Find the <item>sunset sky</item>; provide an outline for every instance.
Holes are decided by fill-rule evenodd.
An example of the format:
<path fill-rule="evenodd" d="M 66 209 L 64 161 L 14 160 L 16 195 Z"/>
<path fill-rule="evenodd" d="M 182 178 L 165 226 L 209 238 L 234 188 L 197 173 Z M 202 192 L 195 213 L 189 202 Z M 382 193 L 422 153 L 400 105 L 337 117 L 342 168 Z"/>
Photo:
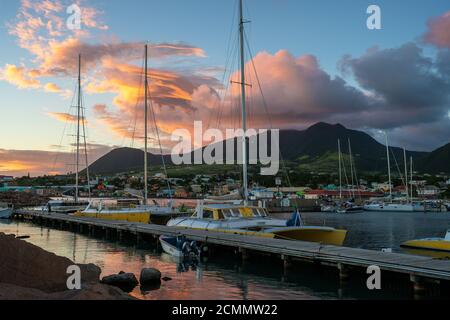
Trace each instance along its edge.
<path fill-rule="evenodd" d="M 126 146 L 142 147 L 142 90 L 139 85 L 144 43 L 150 46 L 150 88 L 158 123 L 165 147 L 171 146 L 168 140 L 173 129 L 184 128 L 191 129 L 194 120 L 202 120 L 211 127 L 236 126 L 238 88 L 228 83 L 237 73 L 237 0 L 168 0 L 164 1 L 148 0 L 43 0 L 3 0 L 0 15 L 0 120 L 0 174 L 16 175 L 67 172 L 72 142 L 74 109 L 70 108 L 76 79 L 77 55 L 83 55 L 83 86 L 91 162 L 115 147 Z M 380 140 L 380 130 L 387 130 L 393 144 L 415 150 L 431 150 L 450 142 L 450 2 L 443 0 L 422 1 L 304 0 L 245 0 L 245 16 L 252 22 L 246 25 L 251 51 L 274 127 L 282 129 L 302 129 L 319 121 L 342 124 L 350 128 L 364 130 Z M 248 52 L 246 73 L 252 86 L 249 93 L 250 126 L 268 128 L 268 123 Z M 371 4 L 379 4 L 382 14 L 382 30 L 368 30 L 366 9 Z M 75 2 L 82 8 L 81 30 L 68 30 L 66 9 Z"/>

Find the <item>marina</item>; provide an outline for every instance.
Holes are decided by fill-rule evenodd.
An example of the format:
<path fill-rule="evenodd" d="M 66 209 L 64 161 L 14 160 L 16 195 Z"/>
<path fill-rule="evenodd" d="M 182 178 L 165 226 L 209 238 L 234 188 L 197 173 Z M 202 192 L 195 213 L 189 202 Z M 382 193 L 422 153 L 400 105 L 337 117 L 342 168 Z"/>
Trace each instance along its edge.
<path fill-rule="evenodd" d="M 345 247 L 339 247 L 307 242 L 283 240 L 233 234 L 229 233 L 175 228 L 164 226 L 150 225 L 79 217 L 57 214 L 50 214 L 22 211 L 17 211 L 15 216 L 36 223 L 89 234 L 100 234 L 108 238 L 113 237 L 119 239 L 126 237 L 130 238 L 138 243 L 145 240 L 156 243 L 161 235 L 172 236 L 182 235 L 189 239 L 207 246 L 211 256 L 225 248 L 244 260 L 250 259 L 254 255 L 268 255 L 280 260 L 284 268 L 291 268 L 297 261 L 310 263 L 336 268 L 339 279 L 343 279 L 358 275 L 364 274 L 367 267 L 375 265 L 392 277 L 397 278 L 404 282 L 417 292 L 425 291 L 427 287 L 447 288 L 450 277 L 450 262 L 446 260 L 440 260 L 429 257 L 377 251 Z"/>

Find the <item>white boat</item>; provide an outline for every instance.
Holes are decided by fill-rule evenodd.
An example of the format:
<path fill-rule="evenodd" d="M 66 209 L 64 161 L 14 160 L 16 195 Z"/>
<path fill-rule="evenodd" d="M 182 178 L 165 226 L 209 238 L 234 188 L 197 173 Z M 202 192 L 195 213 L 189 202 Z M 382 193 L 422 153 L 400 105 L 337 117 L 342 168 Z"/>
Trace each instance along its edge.
<path fill-rule="evenodd" d="M 167 225 L 173 227 L 204 230 L 245 235 L 261 237 L 316 242 L 333 245 L 342 245 L 345 239 L 347 231 L 336 229 L 331 227 L 315 226 L 306 226 L 304 225 L 298 212 L 294 213 L 290 220 L 271 218 L 268 214 L 267 209 L 260 207 L 255 207 L 231 204 L 204 204 L 200 202 L 192 217 L 181 217 L 170 220 Z"/>
<path fill-rule="evenodd" d="M 13 213 L 13 209 L 12 207 L 5 204 L 0 204 L 0 219 L 10 219 L 12 217 Z"/>
<path fill-rule="evenodd" d="M 60 200 L 51 200 L 41 209 L 50 213 L 54 213 L 69 214 L 84 210 L 88 207 L 89 203 L 88 201 L 83 201 L 77 200 L 79 201 L 67 200 L 64 199 Z"/>
<path fill-rule="evenodd" d="M 390 203 L 380 202 L 378 203 L 372 203 L 364 205 L 363 208 L 366 211 L 389 212 L 423 212 L 424 208 L 423 204 L 419 203 Z"/>
<path fill-rule="evenodd" d="M 174 257 L 179 258 L 200 258 L 200 250 L 194 241 L 191 242 L 184 237 L 180 236 L 178 237 L 160 236 L 159 240 L 160 240 L 161 245 L 164 252 Z"/>

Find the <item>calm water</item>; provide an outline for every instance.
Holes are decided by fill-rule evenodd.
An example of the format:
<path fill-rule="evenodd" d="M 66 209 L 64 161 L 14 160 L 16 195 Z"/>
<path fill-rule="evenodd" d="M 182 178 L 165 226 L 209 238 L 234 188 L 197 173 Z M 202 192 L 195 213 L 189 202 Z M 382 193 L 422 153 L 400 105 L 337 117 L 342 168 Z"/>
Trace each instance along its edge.
<path fill-rule="evenodd" d="M 319 270 L 312 265 L 304 264 L 284 273 L 279 261 L 267 259 L 252 259 L 243 264 L 234 259 L 232 255 L 223 255 L 211 258 L 197 266 L 181 266 L 169 256 L 162 254 L 156 245 L 146 244 L 138 247 L 131 243 L 120 243 L 69 232 L 51 229 L 24 222 L 4 222 L 0 223 L 0 232 L 31 236 L 29 242 L 61 256 L 67 257 L 78 263 L 94 263 L 102 268 L 102 275 L 108 275 L 122 271 L 135 273 L 139 277 L 140 270 L 145 267 L 155 267 L 172 280 L 161 284 L 160 288 L 150 291 L 144 292 L 138 287 L 130 294 L 141 299 L 315 299 L 344 299 L 411 298 L 411 292 L 398 288 L 385 288 L 380 292 L 368 291 L 365 287 L 365 278 L 359 277 L 344 285 L 340 284 L 334 268 Z M 382 248 L 391 248 L 395 251 L 401 251 L 399 246 L 402 242 L 410 239 L 434 236 L 442 237 L 450 226 L 450 214 L 446 213 L 433 214 L 413 213 L 365 213 L 350 215 L 342 215 L 315 213 L 306 213 L 302 215 L 308 224 L 325 224 L 336 227 L 344 228 L 349 231 L 346 246 L 378 250 Z"/>

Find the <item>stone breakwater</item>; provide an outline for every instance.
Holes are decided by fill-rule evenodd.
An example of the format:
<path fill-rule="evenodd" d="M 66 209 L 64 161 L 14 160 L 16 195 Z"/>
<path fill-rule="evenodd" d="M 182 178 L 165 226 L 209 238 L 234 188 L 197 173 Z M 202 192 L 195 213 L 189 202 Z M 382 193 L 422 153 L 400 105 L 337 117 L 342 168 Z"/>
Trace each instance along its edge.
<path fill-rule="evenodd" d="M 69 259 L 55 255 L 25 241 L 17 238 L 13 235 L 0 234 L 0 300 L 122 300 L 134 299 L 118 288 L 100 282 L 99 278 L 102 270 L 97 266 L 93 264 L 78 264 L 81 271 L 81 279 L 82 285 L 80 290 L 68 290 L 67 285 L 67 279 L 69 275 L 66 273 L 69 266 L 75 265 L 75 263 Z"/>

